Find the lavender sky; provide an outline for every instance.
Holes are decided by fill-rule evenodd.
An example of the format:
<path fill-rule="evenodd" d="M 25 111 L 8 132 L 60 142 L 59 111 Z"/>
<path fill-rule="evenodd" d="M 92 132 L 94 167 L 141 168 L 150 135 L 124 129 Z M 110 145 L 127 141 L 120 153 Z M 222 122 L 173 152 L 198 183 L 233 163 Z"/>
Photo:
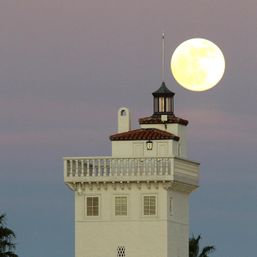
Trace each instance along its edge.
<path fill-rule="evenodd" d="M 26 257 L 74 257 L 73 207 L 73 193 L 63 184 L 62 156 L 78 156 L 111 155 L 111 147 L 108 136 L 116 132 L 116 112 L 119 107 L 126 106 L 131 110 L 133 117 L 133 129 L 138 127 L 137 118 L 152 114 L 152 92 L 161 85 L 161 34 L 164 29 L 166 35 L 166 60 L 165 80 L 168 87 L 175 92 L 175 114 L 188 120 L 189 158 L 201 162 L 201 175 L 200 188 L 192 194 L 190 202 L 190 232 L 203 235 L 203 244 L 214 244 L 218 250 L 211 256 L 218 257 L 247 257 L 256 255 L 257 229 L 257 43 L 257 0 L 236 1 L 232 0 L 211 1 L 207 0 L 188 1 L 122 0 L 0 0 L 0 7 L 0 173 L 0 211 L 7 213 L 9 226 L 17 233 L 17 254 Z M 222 50 L 226 59 L 226 72 L 218 86 L 207 92 L 197 93 L 187 91 L 177 85 L 169 71 L 169 64 L 172 53 L 180 43 L 192 37 L 203 37 L 215 42 Z"/>

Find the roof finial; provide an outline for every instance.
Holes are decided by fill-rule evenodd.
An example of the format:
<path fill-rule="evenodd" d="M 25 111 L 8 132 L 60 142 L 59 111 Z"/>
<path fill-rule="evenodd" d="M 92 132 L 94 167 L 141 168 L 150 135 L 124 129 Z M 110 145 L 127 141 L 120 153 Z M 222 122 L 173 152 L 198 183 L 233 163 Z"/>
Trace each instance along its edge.
<path fill-rule="evenodd" d="M 162 36 L 162 82 L 164 82 L 164 76 L 165 62 L 165 34 L 163 31 Z"/>

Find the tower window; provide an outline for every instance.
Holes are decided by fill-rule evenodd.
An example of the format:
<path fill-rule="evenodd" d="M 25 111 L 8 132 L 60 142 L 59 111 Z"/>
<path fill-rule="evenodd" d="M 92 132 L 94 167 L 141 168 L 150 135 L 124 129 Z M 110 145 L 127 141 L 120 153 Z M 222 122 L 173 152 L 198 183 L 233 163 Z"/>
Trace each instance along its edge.
<path fill-rule="evenodd" d="M 86 208 L 87 216 L 99 216 L 99 197 L 87 197 L 86 202 L 87 207 Z"/>
<path fill-rule="evenodd" d="M 156 215 L 156 196 L 150 195 L 152 196 L 144 196 L 143 199 L 143 214 L 146 216 L 151 216 Z"/>
<path fill-rule="evenodd" d="M 127 197 L 125 196 L 116 196 L 115 199 L 115 216 L 127 216 Z"/>

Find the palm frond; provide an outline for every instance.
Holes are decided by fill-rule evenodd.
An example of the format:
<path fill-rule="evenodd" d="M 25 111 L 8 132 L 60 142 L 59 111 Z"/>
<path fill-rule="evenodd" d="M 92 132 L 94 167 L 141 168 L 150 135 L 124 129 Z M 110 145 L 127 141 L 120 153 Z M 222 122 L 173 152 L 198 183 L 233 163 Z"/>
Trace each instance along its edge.
<path fill-rule="evenodd" d="M 209 254 L 216 250 L 214 246 L 207 246 L 203 248 L 200 254 L 199 255 L 200 249 L 200 245 L 201 235 L 199 235 L 196 237 L 193 235 L 192 235 L 189 240 L 189 257 L 209 257 Z"/>
<path fill-rule="evenodd" d="M 210 253 L 214 252 L 215 251 L 215 247 L 213 246 L 206 246 L 208 247 L 204 247 L 202 250 L 201 255 L 200 253 L 199 257 L 208 257 Z"/>
<path fill-rule="evenodd" d="M 15 248 L 15 244 L 13 241 L 16 237 L 14 232 L 6 226 L 6 214 L 0 213 L 0 257 L 17 257 L 19 256 L 14 253 Z"/>

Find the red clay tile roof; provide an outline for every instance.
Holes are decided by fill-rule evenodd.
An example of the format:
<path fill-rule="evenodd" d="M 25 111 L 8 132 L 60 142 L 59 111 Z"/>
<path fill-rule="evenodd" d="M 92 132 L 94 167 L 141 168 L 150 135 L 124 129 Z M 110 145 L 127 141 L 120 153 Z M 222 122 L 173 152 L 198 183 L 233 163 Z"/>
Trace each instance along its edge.
<path fill-rule="evenodd" d="M 163 124 L 162 120 L 161 119 L 161 115 L 153 115 L 153 116 L 141 118 L 139 120 L 139 124 Z M 188 121 L 184 119 L 177 117 L 173 115 L 167 115 L 167 121 L 164 123 L 168 124 L 173 123 L 184 125 L 186 126 L 188 123 Z"/>
<path fill-rule="evenodd" d="M 138 140 L 156 140 L 171 139 L 177 141 L 179 140 L 179 137 L 176 136 L 171 133 L 161 130 L 153 128 L 144 128 L 146 129 L 141 129 L 133 130 L 126 132 L 115 134 L 110 136 L 110 140 L 113 141 L 117 141 Z"/>

